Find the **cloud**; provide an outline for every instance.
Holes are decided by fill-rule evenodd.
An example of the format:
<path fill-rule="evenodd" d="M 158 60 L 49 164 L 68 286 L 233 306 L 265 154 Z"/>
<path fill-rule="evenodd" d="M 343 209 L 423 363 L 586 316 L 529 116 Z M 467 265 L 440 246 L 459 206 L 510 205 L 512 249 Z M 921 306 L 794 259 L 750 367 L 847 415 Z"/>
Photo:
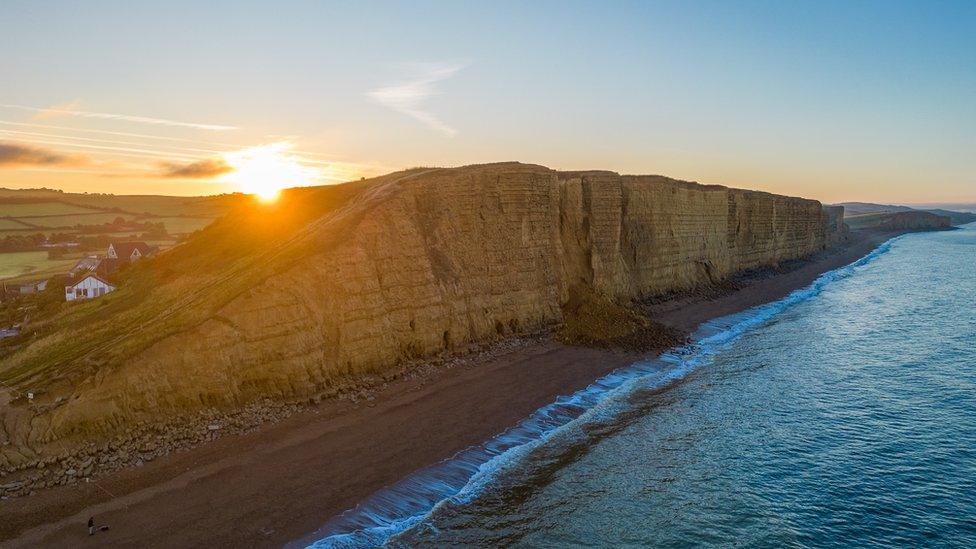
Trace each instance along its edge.
<path fill-rule="evenodd" d="M 367 92 L 367 96 L 381 104 L 393 110 L 414 118 L 432 129 L 443 133 L 448 136 L 453 136 L 458 132 L 423 107 L 426 100 L 437 93 L 435 84 L 452 76 L 466 66 L 461 64 L 425 63 L 415 65 L 415 70 L 421 74 L 405 82 L 395 85 L 375 89 Z"/>
<path fill-rule="evenodd" d="M 205 179 L 218 177 L 227 173 L 234 171 L 234 168 L 221 158 L 215 158 L 211 159 L 206 159 L 185 164 L 165 163 L 163 165 L 164 170 L 161 177 L 168 178 Z"/>
<path fill-rule="evenodd" d="M 56 106 L 44 108 L 10 104 L 0 104 L 1 108 L 24 110 L 39 113 L 37 116 L 48 118 L 55 116 L 73 116 L 87 118 L 105 119 L 148 124 L 209 130 L 214 131 L 223 131 L 239 129 L 234 126 L 230 126 L 177 121 L 165 119 L 137 116 L 109 113 L 91 112 Z"/>
<path fill-rule="evenodd" d="M 83 164 L 88 161 L 87 157 L 80 155 L 70 155 L 56 152 L 49 149 L 7 142 L 0 142 L 0 167 L 47 166 L 73 166 Z"/>
<path fill-rule="evenodd" d="M 70 116 L 67 114 L 76 110 L 81 106 L 80 100 L 76 99 L 68 102 L 52 106 L 44 109 L 40 109 L 35 115 L 31 117 L 31 120 L 39 121 L 66 116 Z"/>

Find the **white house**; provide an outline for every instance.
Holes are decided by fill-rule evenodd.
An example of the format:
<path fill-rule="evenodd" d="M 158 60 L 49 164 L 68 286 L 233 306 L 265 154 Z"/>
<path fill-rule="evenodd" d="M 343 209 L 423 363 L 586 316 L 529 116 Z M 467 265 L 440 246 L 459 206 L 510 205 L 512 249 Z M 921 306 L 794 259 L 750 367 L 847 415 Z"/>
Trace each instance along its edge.
<path fill-rule="evenodd" d="M 94 274 L 88 274 L 83 277 L 72 285 L 65 286 L 65 301 L 84 300 L 99 297 L 116 289 L 117 288 Z"/>

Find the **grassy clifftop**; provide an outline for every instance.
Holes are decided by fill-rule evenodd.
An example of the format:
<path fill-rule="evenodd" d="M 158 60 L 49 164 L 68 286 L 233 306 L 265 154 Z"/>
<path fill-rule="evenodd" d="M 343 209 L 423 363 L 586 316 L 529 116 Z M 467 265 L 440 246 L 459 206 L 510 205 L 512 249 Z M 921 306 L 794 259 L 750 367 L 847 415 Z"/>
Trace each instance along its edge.
<path fill-rule="evenodd" d="M 829 217 L 817 201 L 680 181 L 658 176 L 626 176 L 604 171 L 561 173 L 541 166 L 503 163 L 447 169 L 416 169 L 344 185 L 289 190 L 275 204 L 244 203 L 182 245 L 121 273 L 120 290 L 91 302 L 67 304 L 55 301 L 26 325 L 18 348 L 0 360 L 0 382 L 37 396 L 33 403 L 0 404 L 0 420 L 12 447 L 34 447 L 119 433 L 138 423 L 172 420 L 204 410 L 235 410 L 263 399 L 280 402 L 339 392 L 370 376 L 388 376 L 416 358 L 475 350 L 487 342 L 560 324 L 566 342 L 643 348 L 677 342 L 677 336 L 644 320 L 628 307 L 635 299 L 714 283 L 736 272 L 799 258 L 823 249 L 831 239 Z"/>
<path fill-rule="evenodd" d="M 340 185 L 286 190 L 276 203 L 266 204 L 255 201 L 243 201 L 235 205 L 225 216 L 178 247 L 154 258 L 137 263 L 120 273 L 119 290 L 96 300 L 77 303 L 57 303 L 62 291 L 57 285 L 50 289 L 55 299 L 23 327 L 23 334 L 0 361 L 0 382 L 21 390 L 42 391 L 54 384 L 76 380 L 101 368 L 110 367 L 157 340 L 193 326 L 211 317 L 221 306 L 302 255 L 305 247 L 315 244 L 303 238 L 303 229 L 313 221 L 323 222 L 330 214 L 349 204 L 366 189 L 412 173 L 407 171 L 359 182 Z"/>

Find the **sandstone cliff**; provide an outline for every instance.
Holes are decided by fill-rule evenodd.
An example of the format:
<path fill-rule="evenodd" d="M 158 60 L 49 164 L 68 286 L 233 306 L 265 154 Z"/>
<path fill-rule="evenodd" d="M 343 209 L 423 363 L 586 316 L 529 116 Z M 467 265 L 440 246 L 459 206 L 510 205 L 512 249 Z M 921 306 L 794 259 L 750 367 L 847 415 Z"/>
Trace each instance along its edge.
<path fill-rule="evenodd" d="M 270 211 L 218 225 L 196 239 L 210 239 L 208 246 L 192 242 L 142 266 L 127 286 L 145 293 L 138 298 L 128 288 L 105 297 L 105 305 L 87 304 L 64 317 L 73 328 L 50 332 L 0 363 L 0 374 L 17 387 L 43 386 L 44 399 L 30 411 L 8 405 L 1 411 L 8 446 L 23 447 L 82 435 L 109 434 L 139 421 L 150 421 L 210 407 L 232 409 L 264 397 L 287 400 L 325 391 L 361 374 L 385 372 L 405 361 L 560 323 L 563 305 L 578 287 L 620 302 L 715 282 L 741 270 L 770 265 L 821 251 L 843 228 L 842 213 L 825 211 L 818 201 L 674 180 L 658 176 L 623 176 L 609 172 L 558 172 L 539 166 L 507 163 L 451 169 L 415 170 L 349 186 L 346 194 L 327 208 L 312 207 L 322 190 L 295 189 L 279 209 L 302 208 L 302 216 Z M 220 239 L 234 238 L 243 245 L 212 260 L 202 256 Z M 285 230 L 274 216 L 302 219 Z M 59 359 L 42 369 L 36 366 L 53 355 Z M 265 230 L 247 232 L 262 222 Z"/>
<path fill-rule="evenodd" d="M 908 211 L 864 214 L 848 217 L 844 221 L 851 227 L 857 229 L 902 230 L 929 230 L 948 229 L 952 227 L 952 222 L 949 217 L 923 211 L 914 211 Z"/>

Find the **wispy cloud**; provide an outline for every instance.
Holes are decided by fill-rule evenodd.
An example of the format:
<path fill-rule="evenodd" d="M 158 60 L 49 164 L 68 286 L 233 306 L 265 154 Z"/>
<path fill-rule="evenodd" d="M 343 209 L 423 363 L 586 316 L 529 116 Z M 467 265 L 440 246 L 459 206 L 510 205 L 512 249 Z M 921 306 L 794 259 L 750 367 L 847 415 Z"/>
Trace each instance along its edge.
<path fill-rule="evenodd" d="M 35 166 L 75 166 L 87 163 L 88 159 L 84 155 L 64 154 L 48 149 L 15 143 L 5 142 L 0 142 L 0 167 L 11 168 Z"/>
<path fill-rule="evenodd" d="M 39 109 L 31 118 L 31 120 L 40 121 L 66 116 L 70 116 L 70 114 L 66 114 L 78 110 L 81 105 L 79 98 L 65 103 L 54 105 L 43 109 Z"/>
<path fill-rule="evenodd" d="M 214 178 L 235 171 L 223 158 L 215 158 L 197 161 L 186 164 L 162 163 L 164 170 L 160 176 L 166 178 L 205 179 Z"/>
<path fill-rule="evenodd" d="M 46 119 L 55 116 L 72 116 L 86 118 L 104 119 L 147 124 L 190 128 L 217 131 L 225 131 L 238 129 L 234 126 L 230 126 L 179 121 L 157 118 L 110 113 L 93 112 L 55 106 L 46 108 L 41 108 L 21 105 L 7 104 L 0 104 L 0 107 L 35 112 Z"/>
<path fill-rule="evenodd" d="M 409 80 L 395 85 L 378 88 L 368 92 L 367 96 L 381 104 L 396 111 L 418 120 L 432 129 L 443 133 L 448 136 L 454 136 L 458 131 L 427 110 L 424 105 L 429 98 L 439 93 L 436 89 L 436 84 L 451 77 L 467 65 L 461 64 L 424 63 L 412 65 L 417 75 Z"/>

